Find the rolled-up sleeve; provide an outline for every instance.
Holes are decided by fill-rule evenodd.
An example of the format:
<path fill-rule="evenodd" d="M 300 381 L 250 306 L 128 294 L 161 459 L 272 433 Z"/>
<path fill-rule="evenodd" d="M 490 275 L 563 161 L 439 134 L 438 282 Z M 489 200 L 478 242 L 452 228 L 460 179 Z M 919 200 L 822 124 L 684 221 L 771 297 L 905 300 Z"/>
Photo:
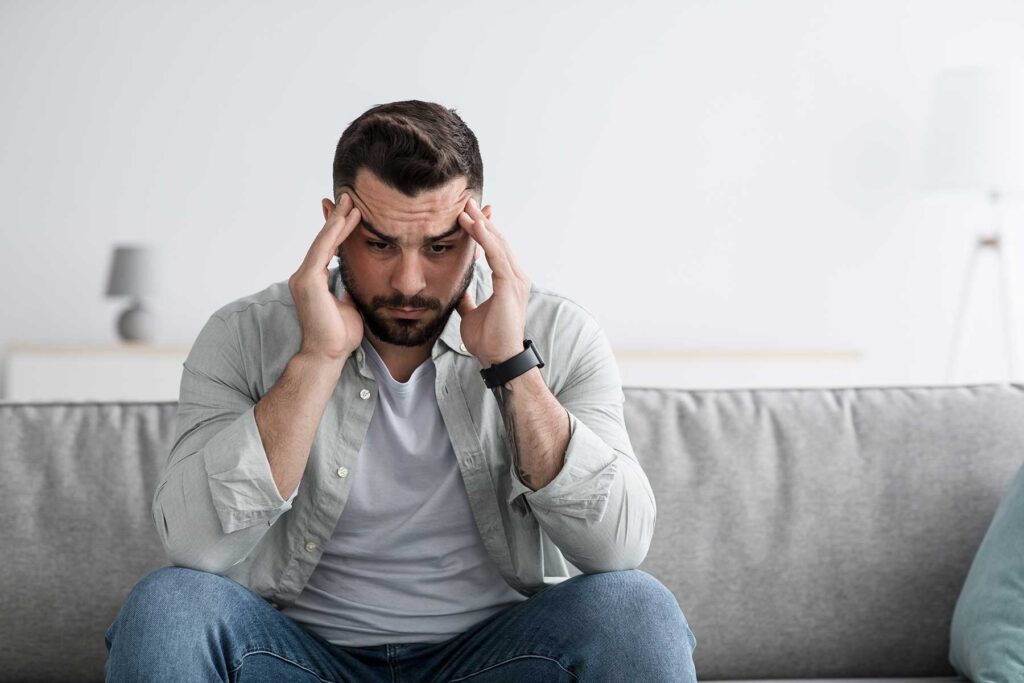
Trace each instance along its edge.
<path fill-rule="evenodd" d="M 237 334 L 229 322 L 214 313 L 203 328 L 184 363 L 178 404 L 176 437 L 153 501 L 153 516 L 166 553 L 173 564 L 221 574 L 247 557 L 277 518 L 290 508 L 299 488 L 286 501 L 277 489 L 254 417 L 255 399 L 245 372 L 245 364 Z"/>
<path fill-rule="evenodd" d="M 594 322 L 589 328 L 585 342 L 575 347 L 567 381 L 554 395 L 569 414 L 570 438 L 561 470 L 546 486 L 534 491 L 521 482 L 513 464 L 511 469 L 512 485 L 508 500 L 509 504 L 522 494 L 539 524 L 572 564 L 585 573 L 637 568 L 646 556 L 653 534 L 656 517 L 656 503 L 649 481 L 633 451 L 624 421 L 624 398 L 619 371 L 611 348 L 602 330 Z"/>

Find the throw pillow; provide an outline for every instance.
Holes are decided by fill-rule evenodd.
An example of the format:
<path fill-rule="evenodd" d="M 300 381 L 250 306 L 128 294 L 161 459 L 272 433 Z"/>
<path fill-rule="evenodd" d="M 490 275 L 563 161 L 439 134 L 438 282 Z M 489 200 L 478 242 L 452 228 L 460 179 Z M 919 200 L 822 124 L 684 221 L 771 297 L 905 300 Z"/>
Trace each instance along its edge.
<path fill-rule="evenodd" d="M 1016 474 L 1006 495 L 1000 504 L 972 563 L 956 605 L 951 625 L 949 661 L 959 673 L 975 683 L 1019 683 L 1024 680 L 1024 466 Z"/>

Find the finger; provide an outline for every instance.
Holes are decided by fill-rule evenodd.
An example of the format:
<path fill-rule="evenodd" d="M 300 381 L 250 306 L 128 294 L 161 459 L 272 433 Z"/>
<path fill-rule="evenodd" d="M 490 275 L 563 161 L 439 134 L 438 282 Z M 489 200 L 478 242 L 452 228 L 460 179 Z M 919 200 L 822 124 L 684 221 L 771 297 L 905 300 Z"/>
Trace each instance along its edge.
<path fill-rule="evenodd" d="M 488 228 L 496 234 L 500 235 L 500 233 L 495 226 L 490 220 L 490 205 L 486 206 L 487 212 L 482 211 L 474 199 L 471 197 L 467 200 L 466 211 L 475 220 L 484 220 Z"/>
<path fill-rule="evenodd" d="M 515 278 L 516 274 L 505 254 L 505 247 L 493 232 L 488 231 L 483 220 L 474 221 L 467 212 L 462 212 L 459 217 L 460 224 L 483 249 L 486 260 L 496 277 Z"/>
<path fill-rule="evenodd" d="M 517 265 L 513 256 L 510 244 L 504 236 L 490 219 L 490 205 L 486 206 L 487 213 L 479 209 L 475 200 L 471 196 L 467 202 L 467 211 L 474 220 L 483 220 L 486 228 L 491 232 L 497 236 L 504 246 L 506 254 L 514 267 Z"/>
<path fill-rule="evenodd" d="M 323 248 L 323 241 L 333 241 L 335 232 L 344 228 L 344 221 L 352 207 L 352 199 L 346 194 L 342 194 L 337 204 L 333 207 L 328 215 L 324 225 L 311 245 L 303 264 L 306 267 L 306 261 L 318 260 L 318 255 Z"/>
<path fill-rule="evenodd" d="M 358 209 L 352 206 L 351 199 L 346 194 L 332 212 L 324 226 L 313 242 L 299 270 L 319 270 L 327 268 L 341 243 L 349 236 L 361 219 L 361 215 Z"/>
<path fill-rule="evenodd" d="M 471 196 L 467 202 L 467 211 L 474 220 L 482 220 L 487 230 L 498 237 L 503 247 L 503 253 L 508 262 L 513 273 L 521 279 L 526 280 L 527 278 L 523 270 L 520 268 L 510 244 L 504 236 L 497 229 L 486 214 L 478 208 L 475 200 Z M 490 205 L 483 207 L 490 212 Z"/>
<path fill-rule="evenodd" d="M 482 248 L 486 259 L 495 277 L 514 280 L 523 278 L 523 274 L 518 268 L 511 254 L 510 246 L 499 234 L 489 229 L 485 220 L 481 219 L 475 221 L 463 212 L 462 224 Z"/>
<path fill-rule="evenodd" d="M 510 253 L 511 249 L 509 244 L 484 212 L 480 210 L 475 200 L 471 196 L 467 201 L 465 210 L 474 221 L 483 221 L 485 228 L 500 239 L 506 253 Z"/>

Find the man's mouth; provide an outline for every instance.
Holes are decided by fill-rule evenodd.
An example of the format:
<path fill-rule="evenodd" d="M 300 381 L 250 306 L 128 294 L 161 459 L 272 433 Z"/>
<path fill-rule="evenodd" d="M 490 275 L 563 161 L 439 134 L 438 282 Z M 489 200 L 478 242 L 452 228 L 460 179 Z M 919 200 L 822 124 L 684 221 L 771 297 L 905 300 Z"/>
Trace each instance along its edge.
<path fill-rule="evenodd" d="M 429 309 L 423 308 L 400 308 L 388 307 L 388 311 L 395 317 L 412 318 L 417 318 L 423 315 Z"/>

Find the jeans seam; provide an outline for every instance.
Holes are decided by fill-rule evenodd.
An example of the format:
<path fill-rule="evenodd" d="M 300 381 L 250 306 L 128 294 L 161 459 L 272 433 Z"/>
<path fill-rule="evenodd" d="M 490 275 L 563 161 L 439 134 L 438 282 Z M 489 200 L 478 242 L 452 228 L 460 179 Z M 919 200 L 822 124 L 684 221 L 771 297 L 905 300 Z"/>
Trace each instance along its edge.
<path fill-rule="evenodd" d="M 244 663 L 245 658 L 253 654 L 263 654 L 272 656 L 286 662 L 311 674 L 323 683 L 336 683 L 333 681 L 322 678 L 313 670 L 295 661 L 268 650 L 259 649 L 247 652 L 243 654 L 238 665 L 229 670 L 229 674 L 233 675 L 240 670 Z"/>
<path fill-rule="evenodd" d="M 468 679 L 482 673 L 516 660 L 520 659 L 533 658 L 544 659 L 552 662 L 568 674 L 575 680 L 580 680 L 576 674 L 563 666 L 557 659 L 548 656 L 536 654 L 520 654 L 490 665 L 466 675 L 449 679 L 449 683 L 454 683 Z"/>
<path fill-rule="evenodd" d="M 386 649 L 386 657 L 388 664 L 391 676 L 392 683 L 398 683 L 399 678 L 395 664 L 392 658 L 393 656 L 393 652 L 390 644 Z"/>

